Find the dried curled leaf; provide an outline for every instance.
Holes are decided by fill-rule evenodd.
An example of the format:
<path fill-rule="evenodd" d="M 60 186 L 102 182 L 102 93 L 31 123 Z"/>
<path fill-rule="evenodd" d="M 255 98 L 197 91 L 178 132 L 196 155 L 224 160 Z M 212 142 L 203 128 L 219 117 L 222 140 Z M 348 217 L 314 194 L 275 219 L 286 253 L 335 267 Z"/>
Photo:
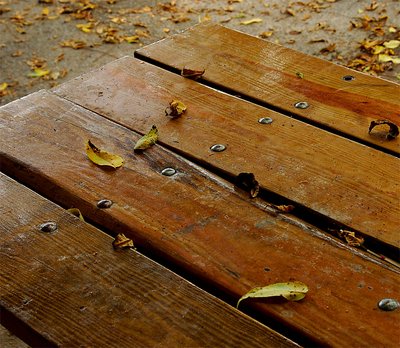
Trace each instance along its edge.
<path fill-rule="evenodd" d="M 253 173 L 241 173 L 236 177 L 235 181 L 235 185 L 240 188 L 250 193 L 250 197 L 253 198 L 257 197 L 260 188 L 258 183 Z"/>
<path fill-rule="evenodd" d="M 140 138 L 135 145 L 134 150 L 137 151 L 144 150 L 150 147 L 156 143 L 158 139 L 158 131 L 157 126 L 153 125 L 149 132 Z"/>
<path fill-rule="evenodd" d="M 75 208 L 71 208 L 67 210 L 69 212 L 77 217 L 82 221 L 84 222 L 85 221 L 79 209 Z"/>
<path fill-rule="evenodd" d="M 292 282 L 280 283 L 273 284 L 263 287 L 258 287 L 254 288 L 247 293 L 241 297 L 237 303 L 237 308 L 242 300 L 249 298 L 261 298 L 281 296 L 285 298 L 290 301 L 298 301 L 304 298 L 306 293 L 308 292 L 308 287 L 304 283 L 297 281 Z"/>
<path fill-rule="evenodd" d="M 289 213 L 294 210 L 295 207 L 292 205 L 275 205 L 275 208 L 279 210 L 280 212 L 285 213 Z"/>
<path fill-rule="evenodd" d="M 201 77 L 205 72 L 205 69 L 201 70 L 195 70 L 183 68 L 181 71 L 181 76 L 185 77 L 186 78 L 197 79 Z"/>
<path fill-rule="evenodd" d="M 369 128 L 369 135 L 375 126 L 384 124 L 389 125 L 390 128 L 388 133 L 386 137 L 387 137 L 388 140 L 392 140 L 396 138 L 399 134 L 399 129 L 397 125 L 390 121 L 386 120 L 377 120 L 371 122 Z"/>
<path fill-rule="evenodd" d="M 185 104 L 178 100 L 172 100 L 169 104 L 170 106 L 166 108 L 165 112 L 167 116 L 169 116 L 174 117 L 172 118 L 178 117 L 184 113 L 186 113 L 185 112 L 187 108 Z"/>
<path fill-rule="evenodd" d="M 134 245 L 132 239 L 127 238 L 123 233 L 119 233 L 115 238 L 112 244 L 114 248 L 114 249 L 133 248 L 134 248 Z"/>
<path fill-rule="evenodd" d="M 353 231 L 349 231 L 341 229 L 341 230 L 338 231 L 338 235 L 341 239 L 345 240 L 348 245 L 356 247 L 360 247 L 364 242 L 364 238 L 360 237 L 357 237 Z"/>
<path fill-rule="evenodd" d="M 89 140 L 88 140 L 86 144 L 86 152 L 89 159 L 94 163 L 101 166 L 107 166 L 115 168 L 122 166 L 124 162 L 123 158 L 117 155 L 111 154 L 98 148 Z"/>

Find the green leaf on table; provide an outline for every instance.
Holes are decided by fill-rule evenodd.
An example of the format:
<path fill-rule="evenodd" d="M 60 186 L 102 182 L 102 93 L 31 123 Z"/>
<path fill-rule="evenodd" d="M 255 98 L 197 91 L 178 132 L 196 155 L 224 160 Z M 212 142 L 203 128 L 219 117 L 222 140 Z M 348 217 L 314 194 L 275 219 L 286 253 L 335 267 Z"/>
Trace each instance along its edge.
<path fill-rule="evenodd" d="M 149 132 L 140 138 L 135 145 L 134 150 L 136 151 L 140 150 L 144 150 L 150 147 L 156 143 L 158 139 L 158 131 L 157 126 L 153 125 Z"/>
<path fill-rule="evenodd" d="M 298 301 L 304 298 L 306 293 L 308 292 L 308 287 L 304 283 L 297 281 L 292 282 L 278 283 L 273 284 L 263 287 L 258 287 L 254 288 L 247 293 L 241 297 L 237 303 L 237 308 L 242 300 L 249 298 L 261 298 L 281 296 L 285 298 L 290 301 Z"/>
<path fill-rule="evenodd" d="M 118 155 L 112 154 L 109 153 L 96 147 L 89 139 L 86 143 L 86 153 L 89 159 L 94 163 L 100 166 L 107 166 L 115 168 L 121 167 L 124 162 L 124 159 Z"/>

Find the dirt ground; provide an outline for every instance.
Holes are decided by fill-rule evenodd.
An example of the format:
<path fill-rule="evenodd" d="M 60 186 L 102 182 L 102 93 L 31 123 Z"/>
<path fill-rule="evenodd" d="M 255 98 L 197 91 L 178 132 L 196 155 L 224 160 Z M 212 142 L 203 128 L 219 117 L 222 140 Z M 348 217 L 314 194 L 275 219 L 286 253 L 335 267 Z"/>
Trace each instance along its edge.
<path fill-rule="evenodd" d="M 268 0 L 179 0 L 173 1 L 135 0 L 0 0 L 0 105 L 40 89 L 49 88 L 122 56 L 133 55 L 135 49 L 174 34 L 200 22 L 210 21 L 316 56 L 400 83 L 400 47 L 400 0 L 373 1 L 369 0 L 308 0 L 302 1 Z"/>

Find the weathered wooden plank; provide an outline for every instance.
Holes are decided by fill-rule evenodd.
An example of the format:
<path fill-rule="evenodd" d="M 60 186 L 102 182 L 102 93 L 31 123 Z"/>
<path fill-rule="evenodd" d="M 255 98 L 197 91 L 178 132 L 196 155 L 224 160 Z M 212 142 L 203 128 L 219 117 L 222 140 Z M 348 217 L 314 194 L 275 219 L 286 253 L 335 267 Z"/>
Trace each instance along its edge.
<path fill-rule="evenodd" d="M 180 277 L 135 251 L 113 251 L 112 238 L 93 227 L 81 221 L 57 206 L 0 173 L 0 190 L 2 197 L 0 204 L 2 219 L 0 226 L 0 262 L 2 266 L 0 277 L 0 305 L 6 308 L 57 346 L 74 347 L 82 346 L 133 347 L 266 347 L 298 347 L 297 345 L 186 281 Z M 57 222 L 58 230 L 53 233 L 40 233 L 39 226 L 46 221 Z"/>
<path fill-rule="evenodd" d="M 141 154 L 135 154 L 132 150 L 138 137 L 135 133 L 71 103 L 45 92 L 40 92 L 3 107 L 0 111 L 3 126 L 0 130 L 1 166 L 4 171 L 66 207 L 78 206 L 89 219 L 112 231 L 125 233 L 133 238 L 140 250 L 151 253 L 183 269 L 193 276 L 192 280 L 201 280 L 221 292 L 236 299 L 253 287 L 295 279 L 305 282 L 311 288 L 306 298 L 297 304 L 279 300 L 257 302 L 256 308 L 265 319 L 276 320 L 299 333 L 299 337 L 306 335 L 317 345 L 344 346 L 393 346 L 393 338 L 398 334 L 400 311 L 388 313 L 377 310 L 377 302 L 384 297 L 399 297 L 399 272 L 334 241 L 311 227 L 295 222 L 289 217 L 271 215 L 249 203 L 248 199 L 234 191 L 231 185 L 156 145 Z M 90 162 L 84 152 L 84 141 L 89 138 L 100 147 L 126 158 L 125 166 L 115 171 L 103 170 Z M 97 200 L 109 198 L 114 202 L 110 209 L 101 210 L 96 207 Z M 179 172 L 171 177 L 160 175 L 161 170 L 167 166 L 175 168 Z M 149 95 L 149 105 L 157 101 Z M 256 198 L 253 202 L 263 203 Z M 245 301 L 242 308 L 248 305 Z"/>
<path fill-rule="evenodd" d="M 136 131 L 146 133 L 153 124 L 159 125 L 161 142 L 200 162 L 209 164 L 234 176 L 242 172 L 253 172 L 261 186 L 363 233 L 393 246 L 400 247 L 398 228 L 400 221 L 400 182 L 399 177 L 400 159 L 343 138 L 261 107 L 218 92 L 194 82 L 132 58 L 125 57 L 98 70 L 64 84 L 55 90 L 57 94 L 108 117 Z M 187 105 L 187 112 L 181 118 L 173 120 L 165 116 L 164 110 L 172 99 L 179 99 Z M 212 153 L 209 148 L 216 143 L 227 145 L 227 150 L 221 153 Z M 268 116 L 274 120 L 272 124 L 262 125 L 257 122 L 259 118 Z"/>
<path fill-rule="evenodd" d="M 214 24 L 202 24 L 176 35 L 142 48 L 135 52 L 136 56 L 166 65 L 180 70 L 184 67 L 195 69 L 206 69 L 202 79 L 225 90 L 229 89 L 233 92 L 276 107 L 290 114 L 296 115 L 340 132 L 400 154 L 400 137 L 393 141 L 387 141 L 382 133 L 376 136 L 368 135 L 369 122 L 378 119 L 388 119 L 400 125 L 400 85 L 366 75 L 296 51 Z M 311 107 L 303 110 L 294 108 L 294 104 L 300 101 L 307 101 Z M 347 74 L 356 78 L 351 81 L 342 80 Z M 300 72 L 304 75 L 303 79 L 296 76 Z"/>

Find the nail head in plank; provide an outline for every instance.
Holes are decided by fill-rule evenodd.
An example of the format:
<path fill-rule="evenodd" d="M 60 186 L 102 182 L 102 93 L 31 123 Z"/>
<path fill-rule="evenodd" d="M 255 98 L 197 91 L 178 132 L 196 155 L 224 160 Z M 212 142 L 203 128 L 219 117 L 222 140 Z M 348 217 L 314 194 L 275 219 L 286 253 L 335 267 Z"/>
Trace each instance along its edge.
<path fill-rule="evenodd" d="M 398 228 L 400 221 L 400 183 L 399 179 L 400 163 L 398 158 L 335 135 L 261 107 L 216 91 L 192 81 L 126 56 L 90 73 L 59 86 L 55 93 L 141 133 L 146 133 L 154 123 L 160 128 L 160 141 L 192 158 L 215 167 L 234 176 L 241 172 L 252 172 L 262 187 L 276 193 L 365 234 L 392 246 L 399 247 L 400 239 Z M 187 112 L 176 121 L 165 117 L 164 109 L 172 99 L 179 99 L 187 105 Z M 268 128 L 260 126 L 257 120 L 262 117 L 270 117 L 275 120 Z M 226 151 L 219 153 L 210 152 L 209 147 L 220 143 L 227 147 Z M 101 98 L 96 96 L 99 91 L 103 92 Z"/>
<path fill-rule="evenodd" d="M 232 187 L 224 182 L 156 145 L 137 157 L 132 150 L 138 135 L 89 111 L 43 91 L 1 108 L 0 113 L 5 126 L 1 130 L 1 162 L 3 170 L 63 205 L 79 207 L 89 219 L 109 230 L 122 232 L 133 238 L 139 250 L 150 251 L 192 275 L 192 280 L 200 279 L 219 291 L 238 298 L 253 287 L 288 280 L 301 280 L 311 288 L 302 304 L 279 301 L 258 303 L 255 307 L 264 317 L 278 321 L 324 345 L 337 346 L 359 346 L 366 342 L 376 346 L 390 346 L 399 329 L 399 311 L 388 313 L 376 310 L 379 299 L 398 297 L 398 285 L 399 273 L 384 267 L 348 247 L 336 243 L 328 238 L 320 239 L 316 231 L 267 214 L 235 194 Z M 89 161 L 84 153 L 84 142 L 89 137 L 105 145 L 109 151 L 120 155 L 127 160 L 123 167 L 114 172 L 101 170 Z M 114 202 L 110 209 L 99 210 L 96 205 L 99 198 L 106 197 Z M 167 165 L 178 169 L 179 174 L 166 178 L 159 172 Z"/>

